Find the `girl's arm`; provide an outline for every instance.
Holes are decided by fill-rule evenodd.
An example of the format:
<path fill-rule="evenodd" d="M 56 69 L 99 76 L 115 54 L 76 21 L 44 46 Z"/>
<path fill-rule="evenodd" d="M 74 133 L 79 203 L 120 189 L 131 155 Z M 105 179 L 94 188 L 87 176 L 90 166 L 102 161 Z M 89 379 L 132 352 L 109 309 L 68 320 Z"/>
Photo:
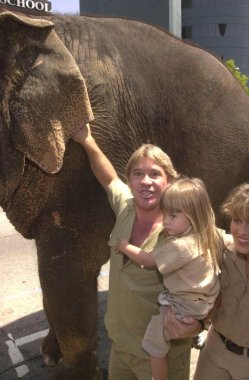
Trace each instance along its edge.
<path fill-rule="evenodd" d="M 149 253 L 133 245 L 128 242 L 128 239 L 122 239 L 119 243 L 118 248 L 120 252 L 121 252 L 131 259 L 131 260 L 139 265 L 150 266 L 156 266 L 156 262 L 152 254 Z"/>

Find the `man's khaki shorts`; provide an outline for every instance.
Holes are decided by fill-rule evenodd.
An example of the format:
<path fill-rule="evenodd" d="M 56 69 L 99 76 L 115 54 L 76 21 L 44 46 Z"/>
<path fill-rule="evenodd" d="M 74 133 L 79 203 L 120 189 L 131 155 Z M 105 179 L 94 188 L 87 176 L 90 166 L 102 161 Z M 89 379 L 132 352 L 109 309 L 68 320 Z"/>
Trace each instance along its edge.
<path fill-rule="evenodd" d="M 127 353 L 119 351 L 112 345 L 110 356 L 109 369 L 109 380 L 151 380 L 152 378 L 149 356 L 148 359 L 143 359 Z M 191 338 L 186 340 L 176 341 L 172 342 L 172 346 L 169 352 L 168 357 L 169 371 L 168 380 L 189 380 L 190 366 Z"/>

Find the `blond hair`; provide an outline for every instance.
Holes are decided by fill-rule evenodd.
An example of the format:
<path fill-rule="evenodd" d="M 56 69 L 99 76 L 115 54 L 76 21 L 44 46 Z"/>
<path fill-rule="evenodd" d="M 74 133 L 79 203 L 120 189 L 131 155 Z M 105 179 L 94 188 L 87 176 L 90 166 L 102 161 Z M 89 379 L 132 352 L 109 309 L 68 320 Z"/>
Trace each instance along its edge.
<path fill-rule="evenodd" d="M 218 272 L 221 255 L 223 246 L 221 237 L 215 225 L 215 217 L 207 191 L 204 184 L 200 179 L 194 178 L 192 179 L 185 177 L 177 180 L 165 190 L 161 199 L 161 207 L 163 212 L 166 213 L 182 212 L 189 220 L 192 226 L 194 234 L 196 235 L 197 243 L 200 249 L 207 259 L 210 259 L 213 263 L 216 273 Z"/>
<path fill-rule="evenodd" d="M 144 144 L 138 149 L 133 153 L 128 162 L 126 168 L 126 176 L 128 180 L 132 170 L 139 160 L 143 158 L 149 158 L 153 160 L 156 164 L 162 167 L 170 182 L 174 179 L 179 177 L 179 175 L 175 169 L 170 158 L 162 149 L 157 146 L 150 144 Z"/>
<path fill-rule="evenodd" d="M 249 221 L 249 183 L 245 183 L 243 184 L 238 186 L 231 191 L 227 198 L 224 202 L 221 207 L 221 212 L 230 219 L 237 218 L 241 218 L 244 220 Z"/>

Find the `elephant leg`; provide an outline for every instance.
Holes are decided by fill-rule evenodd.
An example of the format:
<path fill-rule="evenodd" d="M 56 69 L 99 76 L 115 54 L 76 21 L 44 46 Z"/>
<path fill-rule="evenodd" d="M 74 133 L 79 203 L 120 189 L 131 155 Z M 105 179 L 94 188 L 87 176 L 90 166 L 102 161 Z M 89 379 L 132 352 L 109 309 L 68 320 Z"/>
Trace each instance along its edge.
<path fill-rule="evenodd" d="M 41 354 L 46 365 L 52 367 L 57 365 L 62 358 L 62 354 L 57 341 L 54 330 L 50 327 L 49 330 L 48 334 L 42 341 L 42 343 L 40 349 Z"/>
<path fill-rule="evenodd" d="M 62 318 L 60 321 L 58 311 L 59 307 L 58 303 L 52 301 L 53 307 L 57 311 L 53 315 L 53 317 L 56 322 L 56 337 L 59 343 L 63 358 L 55 368 L 51 370 L 51 373 L 49 377 L 50 380 L 71 380 L 101 380 L 101 372 L 96 355 L 97 307 L 97 299 L 93 298 L 96 292 L 96 287 L 86 283 L 83 288 L 88 288 L 85 292 L 86 299 L 91 299 L 91 306 L 89 309 L 85 304 L 85 314 L 81 313 L 78 299 L 78 304 L 73 305 L 74 313 L 80 313 L 83 322 L 84 323 L 72 326 L 71 321 L 73 318 L 70 313 L 67 320 L 67 314 L 62 314 Z M 84 295 L 83 291 L 80 295 Z"/>
<path fill-rule="evenodd" d="M 72 368 L 64 359 L 59 364 L 59 365 L 52 369 L 50 374 L 48 378 L 50 380 L 102 380 L 102 371 L 98 364 L 97 365 L 96 353 L 92 351 L 91 355 L 87 355 L 87 357 L 82 357 L 82 362 L 89 361 L 89 371 L 84 365 L 84 369 L 79 367 Z"/>
<path fill-rule="evenodd" d="M 97 380 L 101 379 L 96 355 L 97 314 L 97 278 L 100 268 L 95 262 L 94 252 L 87 250 L 82 250 L 80 242 L 75 244 L 68 236 L 65 239 L 65 230 L 59 231 L 55 234 L 51 235 L 49 240 L 37 241 L 38 263 L 39 273 L 43 295 L 44 303 L 50 326 L 52 327 L 42 346 L 43 355 L 48 355 L 57 363 L 62 354 L 63 359 L 56 367 L 51 370 L 50 379 Z"/>
<path fill-rule="evenodd" d="M 62 359 L 62 355 L 56 336 L 54 329 L 51 323 L 47 309 L 45 300 L 43 298 L 43 303 L 44 309 L 49 325 L 49 331 L 47 335 L 42 341 L 42 343 L 40 349 L 41 354 L 46 365 L 52 367 L 58 364 L 58 362 Z"/>

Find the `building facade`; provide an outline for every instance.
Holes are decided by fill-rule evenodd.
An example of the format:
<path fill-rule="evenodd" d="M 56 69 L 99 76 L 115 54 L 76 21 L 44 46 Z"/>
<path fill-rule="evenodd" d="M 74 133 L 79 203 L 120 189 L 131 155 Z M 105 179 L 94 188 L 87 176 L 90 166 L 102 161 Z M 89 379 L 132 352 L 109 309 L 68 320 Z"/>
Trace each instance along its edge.
<path fill-rule="evenodd" d="M 95 14 L 109 16 L 127 17 L 151 23 L 152 24 L 166 28 L 173 34 L 181 38 L 181 0 L 160 0 L 162 1 L 154 0 L 80 0 L 80 14 Z"/>
<path fill-rule="evenodd" d="M 233 59 L 241 72 L 249 76 L 249 0 L 182 0 L 182 38 L 191 40 L 200 46 L 212 52 L 216 55 L 223 58 L 224 60 Z"/>

